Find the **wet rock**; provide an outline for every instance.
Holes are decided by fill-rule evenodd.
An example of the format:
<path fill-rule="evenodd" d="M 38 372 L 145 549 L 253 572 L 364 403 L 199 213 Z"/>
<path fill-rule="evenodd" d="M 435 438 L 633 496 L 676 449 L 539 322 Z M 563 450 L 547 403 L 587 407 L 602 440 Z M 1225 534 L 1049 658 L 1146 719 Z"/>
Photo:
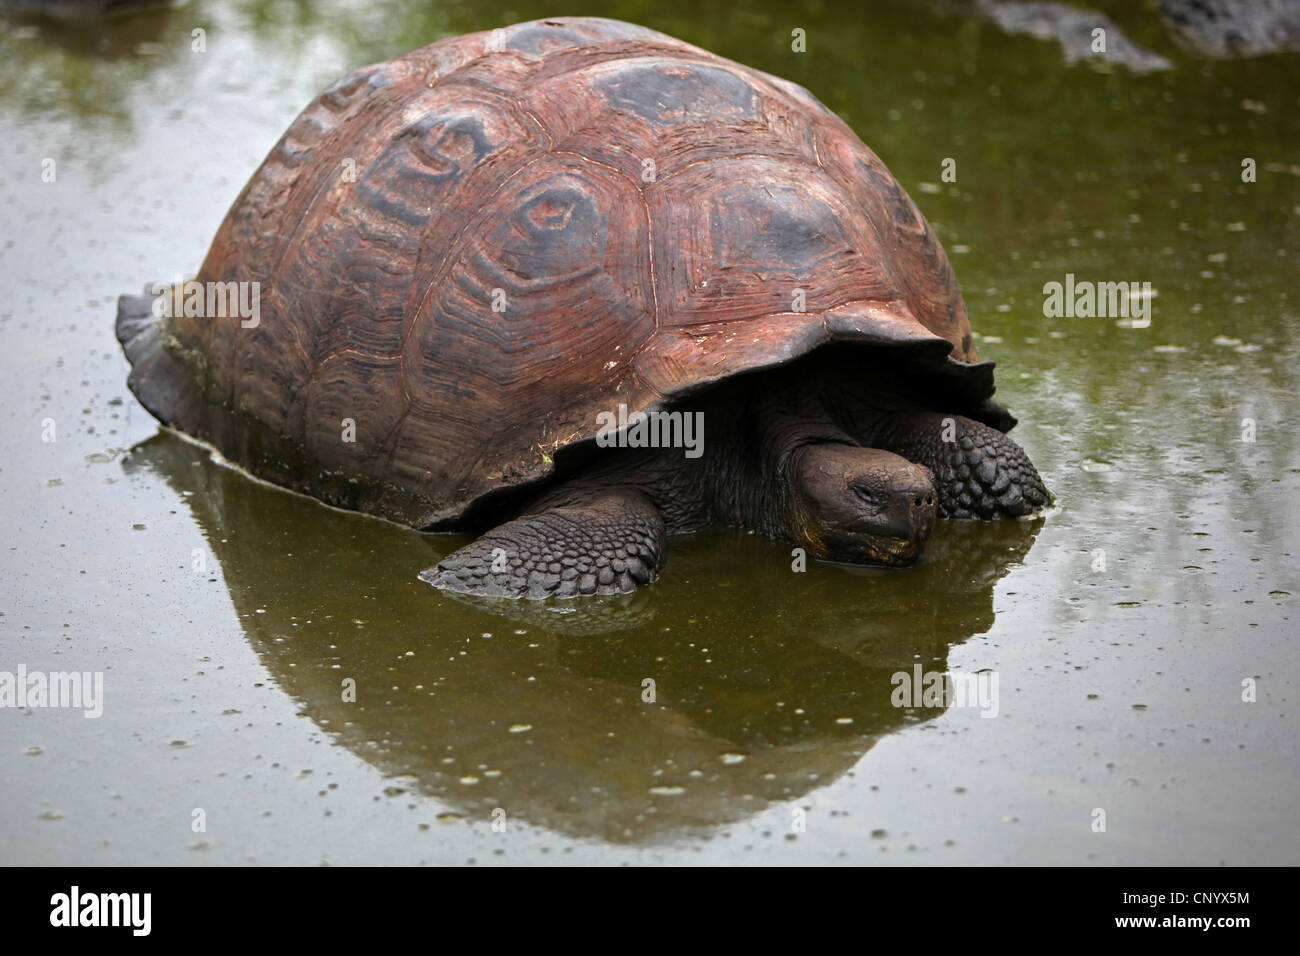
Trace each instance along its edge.
<path fill-rule="evenodd" d="M 1090 59 L 1118 64 L 1138 73 L 1145 73 L 1173 68 L 1169 60 L 1129 40 L 1119 26 L 1100 12 L 1077 8 L 1061 2 L 1018 2 L 994 0 L 981 0 L 977 8 L 1008 33 L 1027 34 L 1046 40 L 1055 40 L 1061 44 L 1067 65 Z M 1104 30 L 1104 51 L 1094 50 L 1094 30 Z"/>
<path fill-rule="evenodd" d="M 1177 42 L 1191 53 L 1210 58 L 1250 57 L 1285 51 L 1300 51 L 1300 0 L 1159 0 L 1159 12 Z"/>

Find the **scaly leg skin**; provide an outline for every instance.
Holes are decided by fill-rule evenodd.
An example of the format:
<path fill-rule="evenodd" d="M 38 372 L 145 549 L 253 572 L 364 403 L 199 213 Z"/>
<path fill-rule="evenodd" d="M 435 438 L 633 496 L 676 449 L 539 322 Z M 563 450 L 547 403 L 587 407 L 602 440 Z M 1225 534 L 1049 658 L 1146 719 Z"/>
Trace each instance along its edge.
<path fill-rule="evenodd" d="M 962 416 L 919 412 L 894 415 L 873 443 L 931 469 L 939 497 L 939 512 L 942 517 L 988 519 L 1032 514 L 1050 503 L 1050 495 L 1037 471 L 1021 448 L 1000 431 Z"/>
<path fill-rule="evenodd" d="M 590 499 L 546 508 L 500 525 L 420 574 L 420 578 L 435 587 L 481 596 L 537 599 L 625 593 L 652 582 L 666 561 L 667 531 L 660 513 L 642 493 L 628 488 L 593 494 Z"/>

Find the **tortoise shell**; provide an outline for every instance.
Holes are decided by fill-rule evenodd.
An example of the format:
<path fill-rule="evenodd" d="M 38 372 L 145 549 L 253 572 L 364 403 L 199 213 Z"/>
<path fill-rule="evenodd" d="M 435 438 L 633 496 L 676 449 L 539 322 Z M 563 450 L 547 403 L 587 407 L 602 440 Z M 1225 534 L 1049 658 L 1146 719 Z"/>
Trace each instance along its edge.
<path fill-rule="evenodd" d="M 147 407 L 165 421 L 206 440 L 254 473 L 340 505 L 419 527 L 448 527 L 485 493 L 547 478 L 559 451 L 596 435 L 598 413 L 618 408 L 652 410 L 723 378 L 792 361 L 831 341 L 902 347 L 922 366 L 957 383 L 968 408 L 992 393 L 991 363 L 978 364 L 967 314 L 948 260 L 923 216 L 876 155 L 807 90 L 651 30 L 608 19 L 543 20 L 446 40 L 346 76 L 305 108 L 244 188 L 216 235 L 198 281 L 260 283 L 260 324 L 246 329 L 238 319 L 180 315 L 165 321 L 159 354 L 137 364 L 131 382 Z"/>

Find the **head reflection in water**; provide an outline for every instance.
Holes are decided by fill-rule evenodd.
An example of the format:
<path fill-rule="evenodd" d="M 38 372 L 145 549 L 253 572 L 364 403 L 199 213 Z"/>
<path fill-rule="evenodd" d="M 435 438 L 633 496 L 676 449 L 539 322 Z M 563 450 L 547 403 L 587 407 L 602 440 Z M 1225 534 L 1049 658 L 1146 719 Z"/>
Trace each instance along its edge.
<path fill-rule="evenodd" d="M 164 433 L 133 449 L 124 467 L 155 472 L 180 493 L 204 530 L 251 643 L 277 680 L 334 739 L 386 773 L 407 775 L 416 789 L 472 819 L 488 820 L 499 806 L 513 818 L 573 836 L 636 844 L 674 831 L 728 824 L 827 784 L 854 766 L 880 737 L 943 713 L 946 704 L 917 696 L 911 708 L 897 706 L 898 672 L 944 672 L 949 648 L 991 627 L 993 585 L 1028 552 L 1040 522 L 940 523 L 922 564 L 905 574 L 811 563 L 803 574 L 792 571 L 789 545 L 724 531 L 673 542 L 675 571 L 651 590 L 576 606 L 501 601 L 479 606 L 430 589 L 409 574 L 461 543 L 326 509 L 313 502 L 257 483 L 210 461 L 202 450 Z M 345 702 L 341 681 L 355 680 L 355 702 Z"/>

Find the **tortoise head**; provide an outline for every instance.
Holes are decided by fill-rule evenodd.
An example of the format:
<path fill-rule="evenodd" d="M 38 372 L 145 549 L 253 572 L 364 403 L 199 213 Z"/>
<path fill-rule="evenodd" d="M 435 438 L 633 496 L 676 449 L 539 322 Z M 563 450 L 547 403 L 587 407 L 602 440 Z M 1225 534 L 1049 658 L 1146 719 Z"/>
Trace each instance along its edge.
<path fill-rule="evenodd" d="M 937 510 L 935 485 L 928 469 L 887 451 L 838 443 L 807 444 L 794 453 L 791 471 L 791 505 L 788 515 L 791 536 L 818 559 L 866 565 L 907 566 L 917 561 L 934 527 Z"/>

